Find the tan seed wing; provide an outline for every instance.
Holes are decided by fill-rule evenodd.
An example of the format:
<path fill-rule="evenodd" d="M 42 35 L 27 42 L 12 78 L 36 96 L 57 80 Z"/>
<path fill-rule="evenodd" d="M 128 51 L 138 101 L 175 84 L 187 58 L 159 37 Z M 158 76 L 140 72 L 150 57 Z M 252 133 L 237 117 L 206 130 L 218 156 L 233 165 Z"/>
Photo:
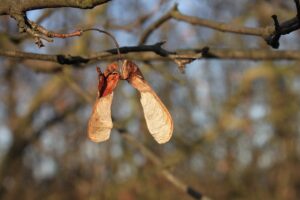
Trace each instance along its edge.
<path fill-rule="evenodd" d="M 143 109 L 146 122 L 149 131 L 157 142 L 161 144 L 164 143 L 168 142 L 172 135 L 173 129 L 173 123 L 172 118 L 169 112 L 160 99 L 153 90 L 145 92 L 141 92 L 141 99 L 140 99 Z"/>
<path fill-rule="evenodd" d="M 88 137 L 94 142 L 101 142 L 109 139 L 111 130 L 113 126 L 111 115 L 111 106 L 113 97 L 113 93 L 111 93 L 104 97 L 97 98 L 96 102 L 95 102 L 91 116 L 88 123 Z"/>

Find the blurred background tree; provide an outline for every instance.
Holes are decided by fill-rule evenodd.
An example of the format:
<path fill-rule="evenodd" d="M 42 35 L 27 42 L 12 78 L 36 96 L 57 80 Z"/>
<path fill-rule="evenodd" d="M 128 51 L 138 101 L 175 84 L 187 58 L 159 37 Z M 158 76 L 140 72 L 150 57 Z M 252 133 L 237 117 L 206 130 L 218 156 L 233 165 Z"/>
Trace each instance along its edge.
<path fill-rule="evenodd" d="M 3 0 L 0 4 L 0 45 L 0 83 L 0 199 L 188 199 L 201 197 L 191 187 L 212 199 L 300 199 L 299 97 L 300 89 L 299 50 L 300 34 L 296 31 L 280 37 L 280 50 L 275 51 L 277 39 L 269 41 L 281 32 L 273 26 L 272 14 L 277 14 L 279 22 L 291 19 L 289 26 L 295 31 L 300 23 L 296 16 L 297 12 L 295 1 L 242 0 L 238 1 L 223 0 L 149 1 L 143 0 L 83 1 L 76 6 L 72 0 L 50 1 L 30 1 L 24 2 Z M 97 86 L 96 64 L 103 68 L 117 58 L 113 43 L 107 36 L 92 32 L 86 33 L 79 37 L 64 39 L 56 38 L 52 44 L 42 40 L 46 47 L 40 48 L 36 45 L 44 35 L 38 35 L 33 23 L 39 24 L 49 30 L 61 33 L 71 32 L 80 28 L 98 27 L 113 34 L 121 46 L 122 56 L 136 61 L 149 82 L 171 112 L 175 124 L 174 134 L 170 142 L 159 146 L 148 133 L 137 93 L 126 82 L 121 82 L 115 92 L 112 110 L 115 127 L 108 142 L 97 144 L 90 142 L 86 135 L 87 123 L 96 94 Z M 119 134 L 121 129 L 126 130 L 126 134 Z"/>

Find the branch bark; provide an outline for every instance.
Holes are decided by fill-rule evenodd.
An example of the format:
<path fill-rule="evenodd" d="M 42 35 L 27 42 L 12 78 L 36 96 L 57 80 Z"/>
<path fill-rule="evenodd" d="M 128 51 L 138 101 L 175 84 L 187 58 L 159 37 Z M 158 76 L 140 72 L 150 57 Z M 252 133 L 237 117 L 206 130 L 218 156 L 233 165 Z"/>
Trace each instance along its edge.
<path fill-rule="evenodd" d="M 273 48 L 279 48 L 279 40 L 281 35 L 285 35 L 297 30 L 300 28 L 300 5 L 299 0 L 294 0 L 297 8 L 297 13 L 295 17 L 291 19 L 285 21 L 281 23 L 278 22 L 276 14 L 272 16 L 273 20 L 275 16 L 278 24 L 273 26 L 259 27 L 247 27 L 239 25 L 219 22 L 212 20 L 197 17 L 186 15 L 178 11 L 177 4 L 176 4 L 167 12 L 163 15 L 157 20 L 148 26 L 142 34 L 139 43 L 141 44 L 146 42 L 151 33 L 164 23 L 170 19 L 174 19 L 176 20 L 185 22 L 194 25 L 205 27 L 219 31 L 238 34 L 247 35 L 257 36 L 263 38 L 266 42 L 269 45 Z"/>
<path fill-rule="evenodd" d="M 253 60 L 300 60 L 300 51 L 296 50 L 286 50 L 276 51 L 259 49 L 243 50 L 221 49 L 208 49 L 207 47 L 196 49 L 188 49 L 172 51 L 168 51 L 162 47 L 163 41 L 152 45 L 145 45 L 122 47 L 120 49 L 120 53 L 122 54 L 122 58 L 131 59 L 142 61 L 173 61 L 177 63 L 180 62 L 189 63 L 195 60 L 204 59 L 220 59 Z M 51 62 L 63 65 L 73 65 L 77 67 L 84 67 L 85 64 L 90 64 L 100 60 L 103 61 L 109 61 L 118 59 L 117 49 L 112 49 L 103 51 L 86 56 L 62 54 L 56 54 L 56 55 L 32 53 L 27 52 L 6 50 L 0 49 L 0 56 L 8 57 L 18 59 L 25 59 Z M 52 69 L 48 69 L 50 73 Z"/>
<path fill-rule="evenodd" d="M 43 43 L 41 39 L 45 40 L 52 43 L 52 40 L 47 33 L 52 32 L 42 27 L 38 24 L 28 19 L 26 15 L 26 11 L 30 11 L 31 10 L 49 8 L 68 7 L 84 9 L 88 9 L 93 8 L 98 5 L 106 3 L 111 0 L 84 0 L 80 1 L 76 0 L 46 0 L 48 1 L 40 0 L 29 0 L 25 1 L 15 0 L 2 0 L 0 3 L 0 15 L 9 15 L 17 21 L 18 27 L 20 33 L 26 32 L 30 35 L 35 38 L 35 42 L 38 47 L 44 47 Z"/>
<path fill-rule="evenodd" d="M 0 15 L 11 15 L 11 13 L 16 13 L 20 14 L 25 12 L 28 11 L 37 9 L 48 8 L 68 7 L 84 9 L 89 9 L 93 8 L 98 5 L 99 5 L 103 4 L 111 0 L 84 0 L 80 1 L 76 0 L 46 0 L 48 1 L 40 0 L 28 0 L 24 1 L 16 0 L 1 0 L 0 5 Z"/>

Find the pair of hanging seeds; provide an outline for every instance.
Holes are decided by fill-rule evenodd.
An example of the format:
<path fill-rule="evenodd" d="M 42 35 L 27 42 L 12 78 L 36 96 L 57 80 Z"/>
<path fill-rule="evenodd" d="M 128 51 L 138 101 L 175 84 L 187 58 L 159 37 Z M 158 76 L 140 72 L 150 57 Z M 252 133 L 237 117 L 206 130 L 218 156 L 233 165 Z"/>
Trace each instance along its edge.
<path fill-rule="evenodd" d="M 113 96 L 113 92 L 118 83 L 119 80 L 126 80 L 136 89 L 140 92 L 141 97 L 140 101 L 143 109 L 146 122 L 149 131 L 156 141 L 161 144 L 169 141 L 172 135 L 173 129 L 173 123 L 172 118 L 168 110 L 157 95 L 146 81 L 137 65 L 131 61 L 125 60 L 123 63 L 121 73 L 118 70 L 118 63 L 109 64 L 103 74 L 99 68 L 97 68 L 99 81 L 98 86 L 98 95 L 90 118 L 88 124 L 88 137 L 95 142 L 101 142 L 109 139 L 111 130 L 113 126 L 111 115 L 111 108 Z"/>

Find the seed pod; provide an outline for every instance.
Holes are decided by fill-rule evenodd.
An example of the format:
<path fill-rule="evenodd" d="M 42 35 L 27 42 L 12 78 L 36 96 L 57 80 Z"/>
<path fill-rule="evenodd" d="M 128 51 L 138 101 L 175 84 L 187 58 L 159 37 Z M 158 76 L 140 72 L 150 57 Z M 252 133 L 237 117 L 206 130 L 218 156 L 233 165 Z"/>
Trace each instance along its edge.
<path fill-rule="evenodd" d="M 117 69 L 117 64 L 113 63 L 107 67 L 107 68 L 103 74 L 100 69 L 101 68 L 97 68 L 98 76 L 99 80 L 98 87 L 98 95 L 95 103 L 93 107 L 93 110 L 88 123 L 88 136 L 92 141 L 97 142 L 101 142 L 109 139 L 111 130 L 113 126 L 111 115 L 111 108 L 113 97 L 113 91 L 117 85 L 118 81 L 119 81 L 120 75 Z"/>
<path fill-rule="evenodd" d="M 168 110 L 154 91 L 149 84 L 145 81 L 141 72 L 136 64 L 128 60 L 125 60 L 122 67 L 122 78 L 127 80 L 131 85 L 139 91 L 141 95 L 141 100 L 140 98 L 141 103 L 144 113 L 145 120 L 149 131 L 156 141 L 161 144 L 169 141 L 172 135 L 173 129 L 173 121 L 171 116 Z"/>

